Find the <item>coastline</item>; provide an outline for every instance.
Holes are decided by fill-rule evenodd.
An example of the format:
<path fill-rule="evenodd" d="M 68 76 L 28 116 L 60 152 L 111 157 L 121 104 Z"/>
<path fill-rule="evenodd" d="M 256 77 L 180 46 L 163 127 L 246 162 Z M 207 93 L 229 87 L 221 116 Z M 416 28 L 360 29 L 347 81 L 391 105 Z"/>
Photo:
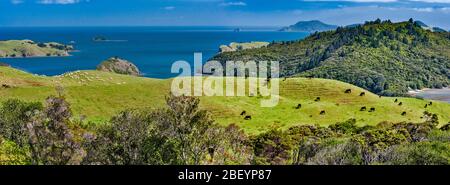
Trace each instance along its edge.
<path fill-rule="evenodd" d="M 450 87 L 444 87 L 446 88 L 436 89 L 430 88 L 426 88 L 418 90 L 411 90 L 407 93 L 413 97 L 416 97 L 433 100 L 441 101 L 445 102 L 450 103 Z"/>
<path fill-rule="evenodd" d="M 68 51 L 67 54 L 58 56 L 57 55 L 47 56 L 29 56 L 25 57 L 21 56 L 11 57 L 0 57 L 0 59 L 16 59 L 33 58 L 52 58 L 65 57 L 69 57 L 74 56 L 69 53 L 77 52 L 81 52 L 78 50 L 74 50 L 72 51 Z"/>

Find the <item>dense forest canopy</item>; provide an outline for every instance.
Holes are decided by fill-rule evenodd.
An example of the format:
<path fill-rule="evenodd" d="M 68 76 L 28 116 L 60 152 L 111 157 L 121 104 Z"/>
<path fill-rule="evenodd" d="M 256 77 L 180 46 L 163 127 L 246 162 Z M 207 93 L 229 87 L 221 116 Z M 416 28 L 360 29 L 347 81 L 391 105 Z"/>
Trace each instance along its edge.
<path fill-rule="evenodd" d="M 274 42 L 267 47 L 219 54 L 211 59 L 223 62 L 228 61 L 279 61 L 281 68 L 281 76 L 298 76 L 334 79 L 354 84 L 378 94 L 392 96 L 405 95 L 409 88 L 414 89 L 447 87 L 450 83 L 450 32 L 434 32 L 422 28 L 418 23 L 411 19 L 405 22 L 393 23 L 388 20 L 384 21 L 378 20 L 367 22 L 363 25 L 359 25 L 352 27 L 340 27 L 333 31 L 317 32 L 302 40 L 283 42 Z"/>

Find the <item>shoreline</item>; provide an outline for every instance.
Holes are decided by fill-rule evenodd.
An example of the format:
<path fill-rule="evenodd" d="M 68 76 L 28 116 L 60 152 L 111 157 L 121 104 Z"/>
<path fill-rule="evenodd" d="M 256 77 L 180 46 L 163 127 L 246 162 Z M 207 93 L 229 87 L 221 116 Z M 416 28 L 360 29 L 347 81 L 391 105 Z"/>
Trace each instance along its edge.
<path fill-rule="evenodd" d="M 54 56 L 55 55 L 49 56 L 29 56 L 25 57 L 21 56 L 11 57 L 0 57 L 0 59 L 17 59 L 32 58 L 52 58 L 65 57 L 69 57 L 74 56 L 69 53 L 80 52 L 79 50 L 74 50 L 72 51 L 68 51 L 68 54 L 66 55 L 56 56 L 58 55 Z"/>
<path fill-rule="evenodd" d="M 445 87 L 440 89 L 430 88 L 426 88 L 418 90 L 409 90 L 407 94 L 413 97 L 417 97 L 425 99 L 441 101 L 445 102 L 450 103 L 450 87 Z"/>

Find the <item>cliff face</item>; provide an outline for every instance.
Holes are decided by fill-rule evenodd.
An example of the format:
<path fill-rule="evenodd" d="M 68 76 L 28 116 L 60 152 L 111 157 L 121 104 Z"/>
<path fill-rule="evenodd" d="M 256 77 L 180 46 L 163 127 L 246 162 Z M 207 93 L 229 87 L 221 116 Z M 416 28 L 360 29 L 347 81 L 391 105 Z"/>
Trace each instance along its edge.
<path fill-rule="evenodd" d="M 69 56 L 69 52 L 73 50 L 73 46 L 69 45 L 62 44 L 54 42 L 44 43 L 37 43 L 33 41 L 29 40 L 10 40 L 6 41 L 0 41 L 0 57 L 12 58 L 29 57 L 40 57 L 63 56 Z"/>
<path fill-rule="evenodd" d="M 132 63 L 126 60 L 118 58 L 119 57 L 112 57 L 114 58 L 109 58 L 109 59 L 103 62 L 99 65 L 97 66 L 97 70 L 101 71 L 110 72 L 127 75 L 138 76 L 140 76 L 140 72 L 138 68 Z"/>

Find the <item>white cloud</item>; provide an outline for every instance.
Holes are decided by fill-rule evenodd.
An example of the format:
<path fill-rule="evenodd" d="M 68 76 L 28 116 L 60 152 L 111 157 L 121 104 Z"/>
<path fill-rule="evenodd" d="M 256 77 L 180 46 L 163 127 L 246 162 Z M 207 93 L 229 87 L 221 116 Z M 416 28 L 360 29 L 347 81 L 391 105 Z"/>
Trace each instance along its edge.
<path fill-rule="evenodd" d="M 42 4 L 73 4 L 82 2 L 82 0 L 40 0 L 38 1 L 37 2 L 37 3 Z M 89 2 L 89 0 L 84 0 L 87 2 Z"/>
<path fill-rule="evenodd" d="M 419 12 L 432 12 L 436 9 L 429 7 L 427 8 L 412 8 L 412 10 Z"/>
<path fill-rule="evenodd" d="M 11 3 L 14 4 L 21 4 L 25 1 L 21 0 L 11 0 Z"/>
<path fill-rule="evenodd" d="M 303 0 L 301 1 L 316 2 L 328 2 L 326 1 L 331 2 L 350 2 L 367 3 L 385 3 L 396 2 L 399 0 Z"/>
<path fill-rule="evenodd" d="M 173 10 L 177 7 L 171 6 L 167 6 L 162 9 L 166 10 Z"/>
<path fill-rule="evenodd" d="M 244 6 L 248 5 L 244 2 L 240 1 L 236 2 L 224 2 L 219 5 L 221 6 Z"/>
<path fill-rule="evenodd" d="M 450 3 L 450 0 L 410 0 L 412 1 L 419 2 L 434 3 Z"/>

